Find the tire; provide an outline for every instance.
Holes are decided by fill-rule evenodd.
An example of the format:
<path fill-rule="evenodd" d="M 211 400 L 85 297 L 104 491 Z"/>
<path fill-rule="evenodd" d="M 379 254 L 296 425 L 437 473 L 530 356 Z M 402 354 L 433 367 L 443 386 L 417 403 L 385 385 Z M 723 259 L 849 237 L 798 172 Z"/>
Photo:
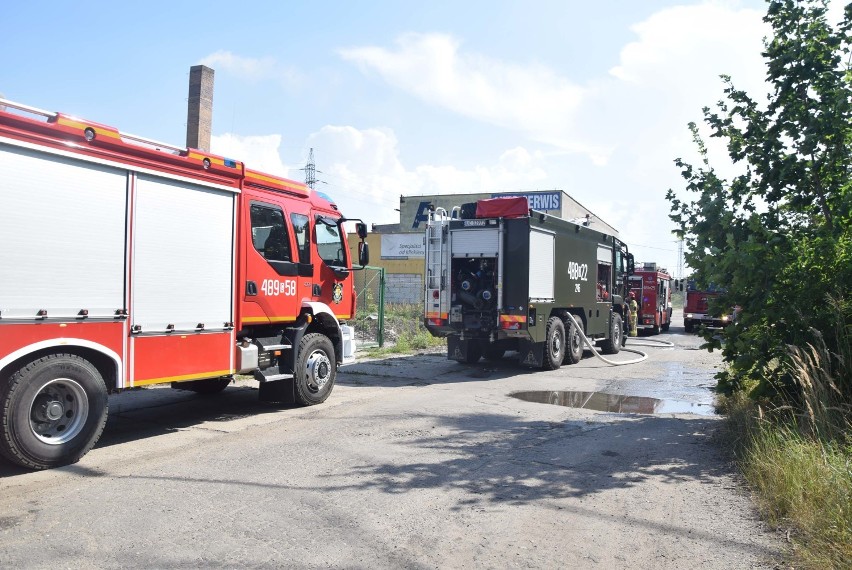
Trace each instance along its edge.
<path fill-rule="evenodd" d="M 601 346 L 603 354 L 617 354 L 621 349 L 624 343 L 624 330 L 621 315 L 613 312 L 610 324 L 610 332 L 609 337 L 602 342 Z"/>
<path fill-rule="evenodd" d="M 504 357 L 506 350 L 502 348 L 490 346 L 484 350 L 484 357 L 487 361 L 493 362 L 499 361 Z"/>
<path fill-rule="evenodd" d="M 580 333 L 580 329 L 576 326 L 575 322 L 570 319 L 565 323 L 566 331 L 566 346 L 563 364 L 576 364 L 583 358 L 583 340 Z"/>
<path fill-rule="evenodd" d="M 542 368 L 548 370 L 556 370 L 560 367 L 565 356 L 566 344 L 565 326 L 561 319 L 557 316 L 553 316 L 548 319 L 546 326 L 546 335 L 543 359 Z"/>
<path fill-rule="evenodd" d="M 479 341 L 467 341 L 467 348 L 466 355 L 463 361 L 466 364 L 477 364 L 483 355 L 483 351 L 482 346 Z"/>
<path fill-rule="evenodd" d="M 687 333 L 692 333 L 694 330 L 694 325 L 692 321 L 685 321 L 684 326 L 686 334 Z"/>
<path fill-rule="evenodd" d="M 658 312 L 655 316 L 655 323 L 651 331 L 654 336 L 660 334 L 661 330 L 662 317 L 662 313 Z"/>
<path fill-rule="evenodd" d="M 661 330 L 664 332 L 668 332 L 670 327 L 670 322 L 667 322 L 661 326 Z"/>
<path fill-rule="evenodd" d="M 172 388 L 194 392 L 200 395 L 213 395 L 221 393 L 232 381 L 232 378 L 212 378 L 200 380 L 184 382 L 177 382 L 172 384 Z"/>
<path fill-rule="evenodd" d="M 93 447 L 103 431 L 108 415 L 108 396 L 105 382 L 95 366 L 80 356 L 69 354 L 53 354 L 38 359 L 17 370 L 0 384 L 0 453 L 15 464 L 34 469 L 46 469 L 75 463 Z"/>
<path fill-rule="evenodd" d="M 318 404 L 326 400 L 333 388 L 335 382 L 337 369 L 334 350 L 331 340 L 322 333 L 311 333 L 304 336 L 299 343 L 299 352 L 294 375 L 295 397 L 297 403 L 306 406 Z"/>

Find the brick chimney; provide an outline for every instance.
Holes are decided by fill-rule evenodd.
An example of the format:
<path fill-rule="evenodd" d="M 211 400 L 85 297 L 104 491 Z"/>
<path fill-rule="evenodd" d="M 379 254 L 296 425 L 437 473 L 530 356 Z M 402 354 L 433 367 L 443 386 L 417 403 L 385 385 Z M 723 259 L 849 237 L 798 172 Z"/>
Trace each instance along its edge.
<path fill-rule="evenodd" d="M 190 67 L 187 121 L 186 146 L 208 152 L 210 148 L 212 127 L 212 112 L 214 80 L 214 70 L 202 65 L 198 65 Z"/>

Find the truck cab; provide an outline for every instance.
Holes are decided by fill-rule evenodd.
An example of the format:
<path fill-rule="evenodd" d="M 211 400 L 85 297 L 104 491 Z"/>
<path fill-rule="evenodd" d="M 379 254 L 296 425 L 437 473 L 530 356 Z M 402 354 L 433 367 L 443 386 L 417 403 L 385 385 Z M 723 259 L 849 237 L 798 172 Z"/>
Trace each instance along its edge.
<path fill-rule="evenodd" d="M 699 289 L 694 280 L 687 280 L 684 298 L 684 328 L 687 333 L 693 332 L 700 326 L 719 329 L 728 325 L 731 321 L 731 316 L 726 312 L 713 312 L 711 306 L 714 300 L 724 291 L 711 283 L 706 289 Z"/>

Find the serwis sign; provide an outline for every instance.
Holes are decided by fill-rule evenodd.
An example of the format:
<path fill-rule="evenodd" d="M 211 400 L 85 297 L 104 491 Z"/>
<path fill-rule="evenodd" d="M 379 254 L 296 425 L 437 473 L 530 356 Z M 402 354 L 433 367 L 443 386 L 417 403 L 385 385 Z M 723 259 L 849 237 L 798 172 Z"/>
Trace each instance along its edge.
<path fill-rule="evenodd" d="M 528 198 L 529 209 L 542 211 L 553 210 L 561 210 L 562 191 L 554 191 L 552 192 L 539 192 L 517 193 L 506 193 L 492 194 L 493 198 L 520 196 Z"/>
<path fill-rule="evenodd" d="M 418 230 L 425 226 L 428 216 L 430 204 L 436 207 L 441 207 L 450 212 L 454 206 L 460 206 L 462 202 L 473 202 L 480 199 L 506 197 L 522 196 L 527 198 L 531 209 L 551 212 L 561 216 L 562 204 L 562 191 L 556 191 L 480 194 L 421 196 L 401 201 L 400 208 L 400 220 L 403 227 L 408 227 L 414 230 Z"/>

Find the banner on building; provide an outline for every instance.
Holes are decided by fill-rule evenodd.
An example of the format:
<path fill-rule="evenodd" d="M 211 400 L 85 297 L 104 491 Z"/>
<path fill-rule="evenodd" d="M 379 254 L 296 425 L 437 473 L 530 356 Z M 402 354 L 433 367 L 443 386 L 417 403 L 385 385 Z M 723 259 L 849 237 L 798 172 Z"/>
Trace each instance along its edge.
<path fill-rule="evenodd" d="M 381 234 L 381 259 L 396 259 L 425 258 L 425 253 L 424 238 L 421 233 L 399 233 L 395 234 Z"/>

